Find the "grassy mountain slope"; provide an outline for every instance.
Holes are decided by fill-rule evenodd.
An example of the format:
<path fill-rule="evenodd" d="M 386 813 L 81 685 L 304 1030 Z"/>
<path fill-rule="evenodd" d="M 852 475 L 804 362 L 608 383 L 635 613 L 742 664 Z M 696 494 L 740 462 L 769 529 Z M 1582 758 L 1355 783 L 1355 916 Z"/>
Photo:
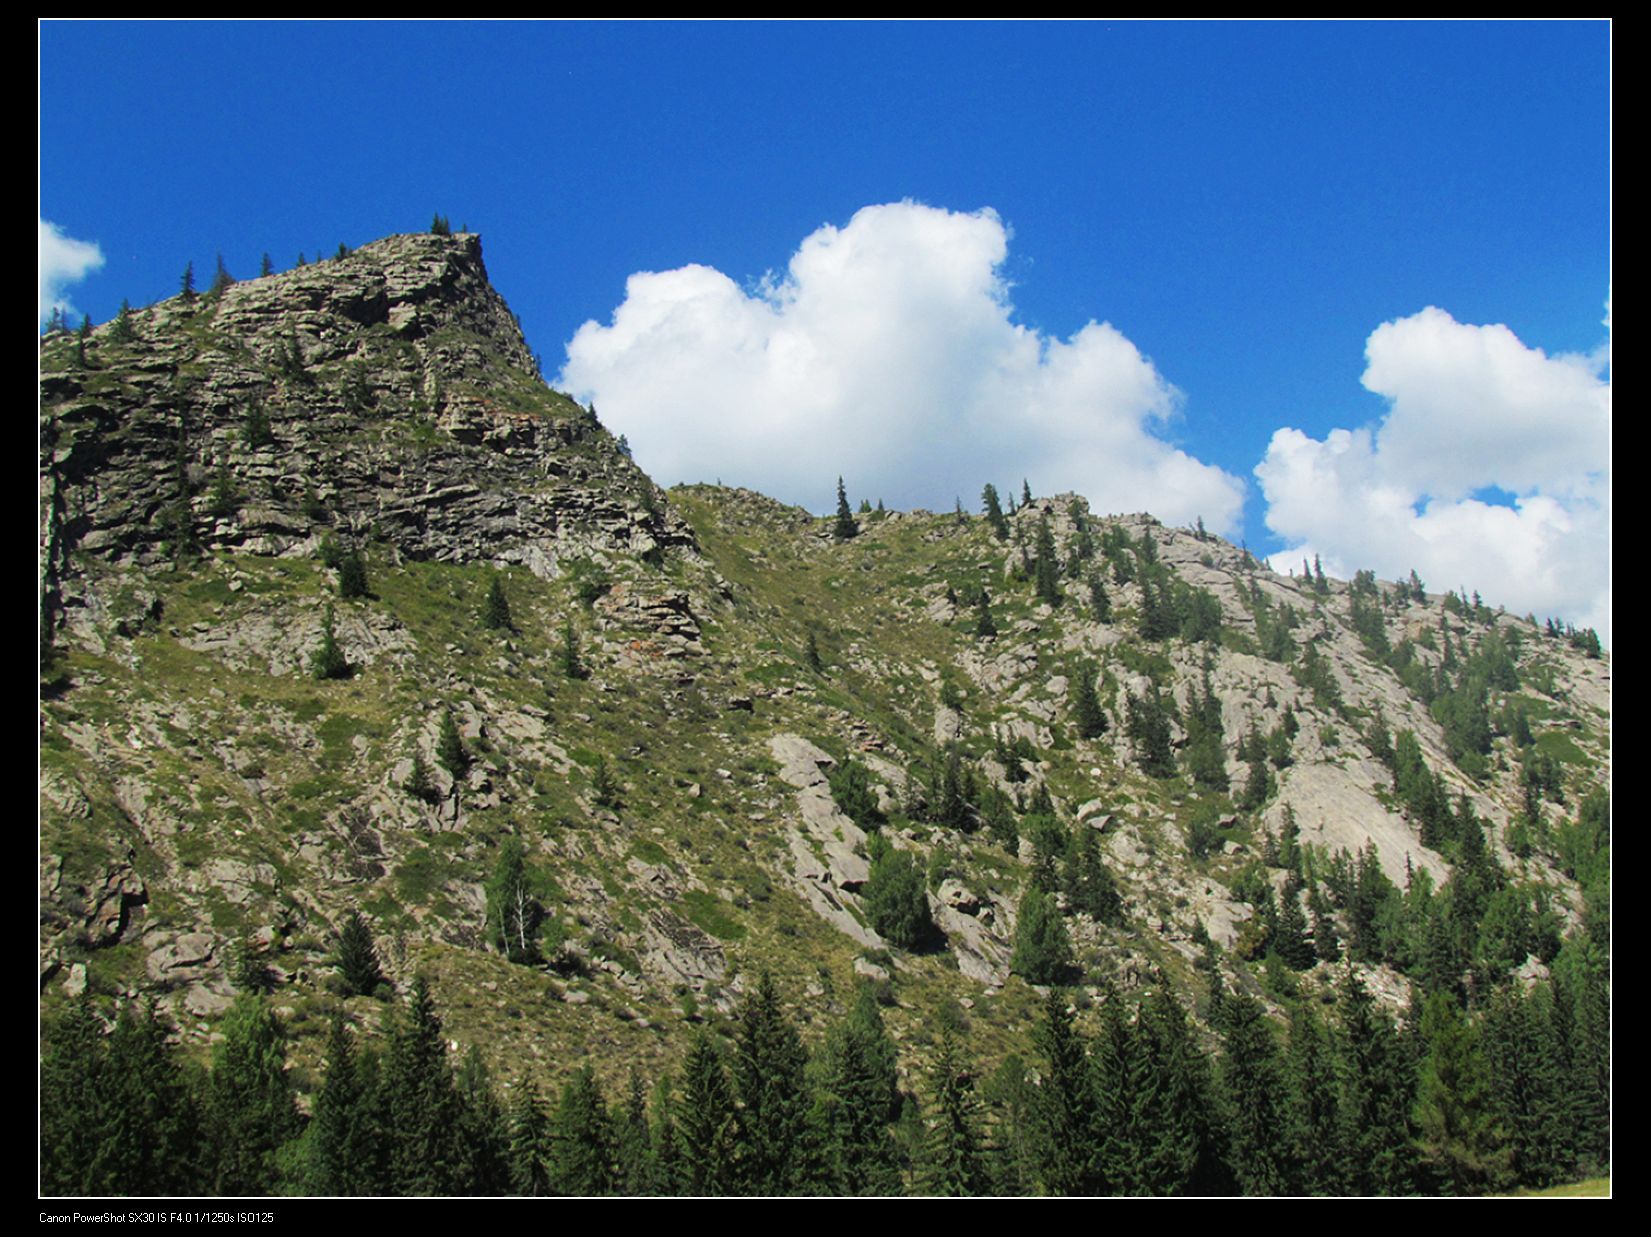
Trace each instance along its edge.
<path fill-rule="evenodd" d="M 302 1081 L 313 1081 L 336 991 L 335 935 L 352 908 L 367 915 L 392 981 L 428 974 L 454 1040 L 481 1045 L 497 1075 L 559 1081 L 579 1061 L 617 1081 L 634 1062 L 653 1075 L 681 1060 L 692 1024 L 722 1019 L 765 967 L 779 976 L 808 1038 L 846 1007 L 862 978 L 882 986 L 905 1070 L 927 1061 L 939 1008 L 966 1007 L 978 1058 L 1024 1052 L 1039 997 L 1014 963 L 1021 901 L 1040 870 L 1063 871 L 1077 832 L 1092 832 L 1123 907 L 1101 923 L 1062 888 L 1072 981 L 1088 992 L 1167 984 L 1196 1010 L 1218 969 L 1225 985 L 1267 998 L 1333 982 L 1336 963 L 1290 972 L 1269 961 L 1264 903 L 1283 887 L 1275 851 L 1291 817 L 1320 874 L 1364 850 L 1401 890 L 1417 871 L 1449 879 L 1456 839 L 1429 838 L 1384 759 L 1386 742 L 1407 731 L 1452 804 L 1470 804 L 1494 852 L 1563 930 L 1583 909 L 1564 830 L 1609 774 L 1610 662 L 1518 618 L 1404 585 L 1284 578 L 1224 542 L 1137 516 L 1097 516 L 1080 497 L 1036 498 L 1009 517 L 1006 538 L 977 516 L 863 513 L 859 536 L 745 490 L 653 487 L 585 408 L 546 388 L 508 310 L 487 284 L 477 238 L 396 237 L 337 260 L 153 307 L 94 331 L 82 364 L 69 337 L 48 338 L 42 358 L 41 608 L 48 654 L 41 701 L 40 980 L 49 1009 L 79 989 L 160 997 L 190 1041 L 202 1044 L 231 1000 L 236 959 L 247 950 L 271 968 Z M 867 825 L 917 861 L 936 935 L 905 949 L 876 932 Z M 504 956 L 493 881 L 506 838 L 521 841 L 539 922 L 525 963 Z M 1093 673 L 1105 733 L 1081 737 L 1077 681 Z M 351 673 L 318 680 L 311 666 L 329 623 Z M 1363 965 L 1374 989 L 1397 1007 L 1408 979 L 1391 965 Z M 846 767 L 862 769 L 875 809 L 847 814 Z M 367 593 L 341 597 L 338 560 L 362 555 Z M 443 768 L 443 715 L 462 735 L 470 767 Z M 495 580 L 508 598 L 510 626 L 483 623 Z M 1482 703 L 1460 696 L 1467 666 L 1493 679 Z M 376 1027 L 378 1000 L 347 998 L 351 1020 Z M 1142 717 L 1160 700 L 1167 755 Z M 1090 580 L 1100 580 L 1111 614 L 1097 618 Z M 1058 571 L 1038 571 L 1045 527 Z M 1266 777 L 1251 789 L 1253 736 Z M 980 635 L 982 590 L 996 635 Z"/>

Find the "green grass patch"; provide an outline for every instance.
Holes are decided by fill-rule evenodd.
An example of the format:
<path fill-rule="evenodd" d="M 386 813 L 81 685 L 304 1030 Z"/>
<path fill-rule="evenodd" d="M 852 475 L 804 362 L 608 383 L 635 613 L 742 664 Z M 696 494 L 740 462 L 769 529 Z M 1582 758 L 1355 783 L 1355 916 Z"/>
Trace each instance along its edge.
<path fill-rule="evenodd" d="M 746 937 L 746 928 L 734 919 L 732 909 L 713 895 L 703 891 L 692 891 L 684 895 L 682 902 L 686 917 L 709 935 L 724 941 L 736 941 Z"/>
<path fill-rule="evenodd" d="M 1538 750 L 1564 763 L 1583 765 L 1588 763 L 1588 757 L 1567 734 L 1561 731 L 1548 731 L 1536 737 L 1536 746 Z"/>

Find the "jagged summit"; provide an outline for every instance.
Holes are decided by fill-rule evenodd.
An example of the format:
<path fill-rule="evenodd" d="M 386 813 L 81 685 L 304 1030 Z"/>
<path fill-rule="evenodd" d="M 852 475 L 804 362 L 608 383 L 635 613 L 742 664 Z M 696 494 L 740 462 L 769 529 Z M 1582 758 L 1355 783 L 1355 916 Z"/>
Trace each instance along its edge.
<path fill-rule="evenodd" d="M 550 575 L 560 554 L 606 548 L 644 556 L 692 540 L 649 480 L 626 459 L 587 409 L 545 386 L 515 317 L 488 281 L 478 235 L 389 236 L 344 256 L 231 285 L 216 295 L 178 296 L 94 331 L 83 367 L 65 339 L 48 346 L 42 363 L 42 593 L 47 621 L 77 599 L 59 595 L 72 555 L 148 566 L 174 558 L 181 548 L 232 549 L 259 554 L 307 554 L 324 534 L 382 541 L 413 558 L 518 562 Z"/>

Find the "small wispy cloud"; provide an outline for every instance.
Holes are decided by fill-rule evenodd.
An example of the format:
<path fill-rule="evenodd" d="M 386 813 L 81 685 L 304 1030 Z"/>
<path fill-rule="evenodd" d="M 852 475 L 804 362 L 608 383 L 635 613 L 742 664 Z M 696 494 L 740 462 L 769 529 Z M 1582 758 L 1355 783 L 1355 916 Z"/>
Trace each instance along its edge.
<path fill-rule="evenodd" d="M 105 260 L 97 243 L 78 240 L 67 236 L 57 225 L 39 218 L 38 278 L 39 282 L 38 323 L 42 325 L 49 319 L 54 308 L 69 312 L 73 308 L 65 293 L 66 288 L 102 266 Z"/>

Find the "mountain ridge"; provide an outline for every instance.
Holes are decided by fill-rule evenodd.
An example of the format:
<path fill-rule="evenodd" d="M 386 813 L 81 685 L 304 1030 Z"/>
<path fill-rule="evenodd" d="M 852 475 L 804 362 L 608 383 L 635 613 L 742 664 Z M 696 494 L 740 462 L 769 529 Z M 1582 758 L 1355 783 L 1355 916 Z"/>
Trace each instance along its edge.
<path fill-rule="evenodd" d="M 326 1010 L 370 1026 L 375 1000 L 333 990 L 334 939 L 352 910 L 373 924 L 392 982 L 429 975 L 457 1040 L 480 1045 L 502 1078 L 561 1078 L 566 1060 L 590 1060 L 613 1082 L 624 1060 L 661 1072 L 681 1061 L 687 1029 L 731 1015 L 764 969 L 785 976 L 811 1038 L 861 979 L 880 986 L 907 1074 L 933 1049 L 930 1010 L 966 1001 L 984 1057 L 1023 1053 L 1044 980 L 1017 960 L 1026 898 L 1045 883 L 1072 943 L 1065 973 L 1083 1000 L 1164 987 L 1202 1017 L 1221 984 L 1284 1010 L 1288 986 L 1333 992 L 1337 965 L 1271 964 L 1286 902 L 1362 952 L 1358 972 L 1393 1010 L 1425 967 L 1407 941 L 1371 944 L 1351 886 L 1375 881 L 1364 854 L 1395 891 L 1447 885 L 1477 831 L 1531 919 L 1517 957 L 1485 958 L 1479 937 L 1456 956 L 1466 987 L 1539 977 L 1584 912 L 1584 864 L 1570 853 L 1571 814 L 1609 781 L 1610 663 L 1527 621 L 1411 584 L 1279 577 L 1236 546 L 1142 516 L 1095 516 L 1079 495 L 1031 496 L 1001 519 L 861 510 L 856 533 L 746 490 L 654 486 L 589 410 L 546 387 L 514 317 L 488 283 L 477 236 L 393 236 L 342 257 L 145 309 L 90 332 L 83 362 L 65 335 L 43 344 L 41 398 L 41 994 L 49 1008 L 89 988 L 120 1002 L 158 996 L 188 1044 L 205 1044 L 236 993 L 236 960 L 250 951 L 267 965 L 300 1061 L 312 1070 Z M 937 936 L 901 944 L 878 902 L 889 851 L 911 856 Z M 518 844 L 542 921 L 513 961 L 495 901 L 507 843 Z M 1073 882 L 1088 844 L 1122 899 L 1115 915 Z M 323 634 L 341 647 L 347 678 L 311 674 Z M 365 593 L 346 593 L 339 562 L 359 555 Z M 508 619 L 490 626 L 486 595 L 508 594 Z M 1078 717 L 1086 675 L 1100 720 Z M 1312 861 L 1280 866 L 1287 845 Z"/>

